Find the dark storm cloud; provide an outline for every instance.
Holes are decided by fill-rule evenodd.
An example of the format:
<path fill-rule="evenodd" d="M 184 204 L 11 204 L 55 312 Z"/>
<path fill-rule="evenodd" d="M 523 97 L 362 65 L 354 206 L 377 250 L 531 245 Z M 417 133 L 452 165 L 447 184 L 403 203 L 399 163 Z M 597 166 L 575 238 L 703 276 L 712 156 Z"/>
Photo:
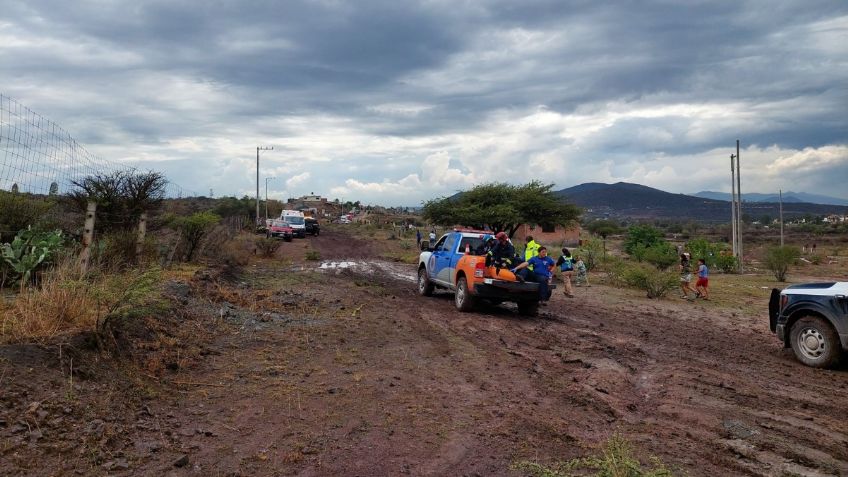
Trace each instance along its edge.
<path fill-rule="evenodd" d="M 111 145 L 132 142 L 153 146 L 185 141 L 201 145 L 205 157 L 230 158 L 237 149 L 207 150 L 205 145 L 217 139 L 288 142 L 290 156 L 330 158 L 345 163 L 368 162 L 359 181 L 400 180 L 408 174 L 421 174 L 424 157 L 445 150 L 461 163 L 470 143 L 475 154 L 501 156 L 520 163 L 546 155 L 566 158 L 579 149 L 578 157 L 612 161 L 611 172 L 633 171 L 650 155 L 697 156 L 743 137 L 746 144 L 797 150 L 847 143 L 848 125 L 844 112 L 848 99 L 848 6 L 844 1 L 653 2 L 539 1 L 460 2 L 439 0 L 417 3 L 388 1 L 206 2 L 165 1 L 135 2 L 0 1 L 0 38 L 16 40 L 0 46 L 0 82 L 12 95 L 58 120 L 85 142 Z M 543 126 L 521 124 L 541 111 L 561 116 Z M 496 142 L 520 126 L 521 139 Z M 463 164 L 447 168 L 480 179 Z"/>

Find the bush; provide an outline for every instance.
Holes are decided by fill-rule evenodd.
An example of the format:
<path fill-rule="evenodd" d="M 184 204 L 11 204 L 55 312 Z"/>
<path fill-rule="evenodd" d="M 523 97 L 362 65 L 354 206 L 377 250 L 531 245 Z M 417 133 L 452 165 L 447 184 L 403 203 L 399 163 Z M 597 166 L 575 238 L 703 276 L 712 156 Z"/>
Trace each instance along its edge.
<path fill-rule="evenodd" d="M 314 250 L 311 250 L 307 251 L 305 256 L 306 260 L 314 261 L 318 261 L 321 260 L 321 256 L 319 252 Z"/>
<path fill-rule="evenodd" d="M 793 264 L 800 256 L 800 252 L 797 247 L 787 246 L 778 246 L 769 248 L 766 253 L 766 258 L 765 262 L 767 267 L 774 275 L 777 280 L 781 282 L 785 281 L 789 265 Z"/>
<path fill-rule="evenodd" d="M 659 270 L 664 270 L 668 268 L 679 261 L 676 248 L 667 242 L 662 241 L 644 249 L 642 256 L 644 260 L 653 265 Z"/>
<path fill-rule="evenodd" d="M 576 253 L 584 260 L 587 270 L 594 270 L 603 257 L 604 253 L 604 244 L 601 240 L 595 239 L 590 239 L 582 242 L 581 246 Z"/>
<path fill-rule="evenodd" d="M 674 272 L 662 271 L 655 268 L 636 264 L 628 265 L 619 272 L 619 279 L 628 286 L 646 291 L 646 296 L 651 299 L 664 297 L 668 292 L 678 286 L 679 280 L 679 275 Z"/>
<path fill-rule="evenodd" d="M 633 255 L 633 252 L 640 244 L 646 248 L 658 243 L 662 240 L 662 233 L 657 229 L 648 225 L 636 225 L 629 228 L 627 232 L 624 244 L 624 249 L 626 253 Z"/>
<path fill-rule="evenodd" d="M 737 258 L 730 254 L 721 254 L 716 257 L 715 262 L 715 267 L 725 273 L 736 273 L 739 269 L 739 262 Z"/>
<path fill-rule="evenodd" d="M 206 235 L 221 219 L 218 215 L 208 212 L 199 212 L 187 217 L 180 218 L 175 222 L 180 231 L 181 236 L 186 245 L 186 260 L 191 261 L 195 250 Z"/>
<path fill-rule="evenodd" d="M 260 238 L 256 240 L 256 247 L 259 253 L 264 257 L 273 257 L 278 248 L 280 247 L 281 243 L 278 239 L 270 238 Z"/>
<path fill-rule="evenodd" d="M 815 265 L 819 265 L 822 263 L 823 259 L 821 255 L 817 254 L 813 255 L 811 255 L 809 259 L 812 264 Z"/>

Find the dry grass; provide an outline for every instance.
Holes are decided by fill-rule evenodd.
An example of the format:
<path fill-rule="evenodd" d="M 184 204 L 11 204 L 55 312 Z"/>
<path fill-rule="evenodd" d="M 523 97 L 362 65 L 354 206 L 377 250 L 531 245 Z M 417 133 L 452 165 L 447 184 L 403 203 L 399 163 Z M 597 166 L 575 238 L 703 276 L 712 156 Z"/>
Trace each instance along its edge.
<path fill-rule="evenodd" d="M 70 259 L 59 263 L 50 273 L 45 273 L 40 288 L 25 290 L 10 303 L 3 305 L 0 326 L 0 341 L 23 342 L 46 342 L 64 332 L 83 329 L 93 329 L 96 324 L 98 304 L 89 284 L 83 281 L 75 269 L 75 263 Z"/>

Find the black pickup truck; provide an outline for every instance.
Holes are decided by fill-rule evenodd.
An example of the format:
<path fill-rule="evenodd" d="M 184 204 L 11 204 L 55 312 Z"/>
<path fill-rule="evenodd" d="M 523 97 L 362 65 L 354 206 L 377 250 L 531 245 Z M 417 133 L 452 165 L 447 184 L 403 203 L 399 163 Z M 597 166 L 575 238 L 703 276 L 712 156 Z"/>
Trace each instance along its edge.
<path fill-rule="evenodd" d="M 769 304 L 770 328 L 783 343 L 785 347 L 791 347 L 799 361 L 809 366 L 822 368 L 831 367 L 838 363 L 841 355 L 848 351 L 848 282 L 828 282 L 791 285 L 782 290 L 773 289 Z"/>
<path fill-rule="evenodd" d="M 319 235 L 320 231 L 320 226 L 318 220 L 310 217 L 305 217 L 305 230 L 306 234 L 310 234 L 314 236 Z"/>

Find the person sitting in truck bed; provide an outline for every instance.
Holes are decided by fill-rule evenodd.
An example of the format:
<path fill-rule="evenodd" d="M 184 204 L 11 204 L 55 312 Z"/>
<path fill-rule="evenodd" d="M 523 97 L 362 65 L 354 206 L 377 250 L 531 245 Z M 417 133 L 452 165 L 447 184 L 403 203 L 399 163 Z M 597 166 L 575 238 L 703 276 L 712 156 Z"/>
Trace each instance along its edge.
<path fill-rule="evenodd" d="M 493 265 L 498 268 L 512 268 L 515 254 L 515 250 L 507 235 L 503 232 L 498 232 L 495 236 L 496 242 L 493 248 L 488 252 L 487 259 L 487 265 Z"/>
<path fill-rule="evenodd" d="M 532 272 L 528 273 L 527 280 L 535 282 L 539 284 L 539 302 L 545 306 L 550 297 L 549 288 L 553 275 L 553 270 L 555 265 L 554 260 L 547 256 L 547 248 L 541 245 L 538 249 L 538 255 L 532 257 L 528 260 L 520 264 L 511 270 L 513 273 L 532 266 Z"/>
<path fill-rule="evenodd" d="M 494 236 L 488 234 L 483 236 L 483 240 L 480 246 L 475 249 L 475 255 L 480 256 L 487 256 L 494 247 L 496 243 Z"/>

